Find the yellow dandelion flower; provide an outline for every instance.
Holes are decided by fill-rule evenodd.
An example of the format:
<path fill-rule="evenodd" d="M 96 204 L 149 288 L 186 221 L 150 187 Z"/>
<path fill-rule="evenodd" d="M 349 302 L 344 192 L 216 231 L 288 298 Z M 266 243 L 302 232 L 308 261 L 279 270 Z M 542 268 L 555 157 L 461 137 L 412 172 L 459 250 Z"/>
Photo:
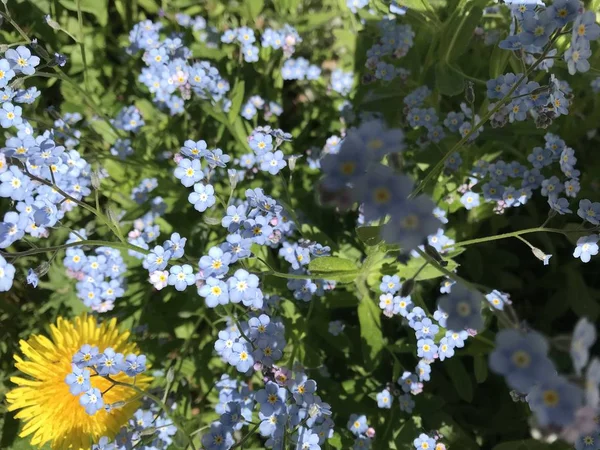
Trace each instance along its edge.
<path fill-rule="evenodd" d="M 20 340 L 20 348 L 25 358 L 15 354 L 16 368 L 28 377 L 14 376 L 10 380 L 18 386 L 7 394 L 8 411 L 19 410 L 15 417 L 25 422 L 20 437 L 32 435 L 31 444 L 41 446 L 49 442 L 53 449 L 90 449 L 90 442 L 97 442 L 102 435 L 112 439 L 140 405 L 138 401 L 128 402 L 138 395 L 132 388 L 116 385 L 103 395 L 105 405 L 121 401 L 127 402 L 123 407 L 108 411 L 101 409 L 93 415 L 88 415 L 79 403 L 79 397 L 71 394 L 64 378 L 72 372 L 71 358 L 85 344 L 97 346 L 101 352 L 109 346 L 122 354 L 139 353 L 135 343 L 128 342 L 130 332 L 120 332 L 116 326 L 116 318 L 100 324 L 95 318 L 83 315 L 71 321 L 61 318 L 50 327 L 51 339 L 42 335 L 33 335 L 26 341 Z M 99 376 L 90 378 L 92 387 L 104 392 L 111 386 L 111 382 Z M 135 385 L 143 390 L 150 383 L 151 377 L 141 374 L 135 378 Z M 121 373 L 111 377 L 120 382 L 133 383 L 133 378 Z"/>

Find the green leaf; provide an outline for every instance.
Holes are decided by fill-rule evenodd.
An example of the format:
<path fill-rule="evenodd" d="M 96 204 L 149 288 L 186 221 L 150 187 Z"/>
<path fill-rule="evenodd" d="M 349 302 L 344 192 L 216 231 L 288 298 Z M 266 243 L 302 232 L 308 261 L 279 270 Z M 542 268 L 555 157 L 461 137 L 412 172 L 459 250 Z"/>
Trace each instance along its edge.
<path fill-rule="evenodd" d="M 379 226 L 364 226 L 356 229 L 357 234 L 360 240 L 368 246 L 374 246 L 380 243 L 382 240 L 381 235 L 380 237 L 381 227 Z"/>
<path fill-rule="evenodd" d="M 80 5 L 81 11 L 93 14 L 97 19 L 99 24 L 106 27 L 108 20 L 108 0 L 80 0 Z M 72 0 L 59 0 L 59 3 L 65 8 L 71 11 L 78 12 L 77 2 Z"/>
<path fill-rule="evenodd" d="M 447 41 L 441 40 L 440 51 L 444 61 L 449 62 L 455 61 L 458 57 L 465 53 L 473 37 L 473 32 L 479 23 L 483 14 L 483 8 L 476 6 L 472 7 L 452 16 L 451 20 L 445 25 Z"/>
<path fill-rule="evenodd" d="M 370 296 L 364 296 L 361 300 L 357 309 L 360 326 L 360 333 L 363 345 L 363 353 L 368 367 L 372 367 L 372 364 L 379 355 L 384 346 L 384 342 L 381 327 L 381 311 Z"/>
<path fill-rule="evenodd" d="M 578 316 L 589 318 L 592 322 L 596 320 L 600 312 L 600 306 L 593 298 L 578 267 L 574 266 L 567 271 L 567 284 L 569 291 L 569 295 L 568 296 L 571 308 Z"/>
<path fill-rule="evenodd" d="M 455 357 L 444 362 L 444 366 L 460 398 L 467 402 L 471 402 L 473 398 L 473 387 L 468 373 L 465 368 L 463 363 L 460 359 Z"/>
<path fill-rule="evenodd" d="M 420 427 L 416 425 L 412 418 L 410 418 L 404 422 L 394 437 L 394 443 L 397 449 L 414 449 L 414 445 L 411 445 L 416 436 L 418 436 Z"/>
<path fill-rule="evenodd" d="M 565 236 L 566 236 L 569 241 L 574 245 L 576 245 L 578 239 L 585 236 L 587 236 L 591 233 L 581 228 L 581 223 L 568 223 L 562 228 L 567 232 Z"/>
<path fill-rule="evenodd" d="M 419 272 L 419 270 L 425 262 L 424 258 L 419 257 L 410 259 L 406 265 L 399 265 L 398 274 L 402 277 L 408 279 L 413 277 L 418 271 L 419 273 L 416 277 L 417 282 L 418 281 L 439 278 L 445 275 L 435 267 L 429 264 L 424 269 Z M 448 262 L 446 269 L 452 272 L 458 267 L 458 264 L 451 258 L 465 251 L 462 249 L 455 251 L 444 257 L 444 260 Z"/>
<path fill-rule="evenodd" d="M 138 4 L 145 10 L 149 13 L 154 14 L 159 12 L 160 6 L 159 4 L 152 0 L 138 0 Z"/>
<path fill-rule="evenodd" d="M 499 75 L 503 74 L 505 69 L 508 64 L 509 59 L 511 51 L 504 50 L 500 48 L 497 44 L 494 44 L 491 56 L 490 58 L 489 73 L 491 79 L 497 78 Z"/>
<path fill-rule="evenodd" d="M 232 91 L 231 98 L 231 105 L 230 109 L 228 113 L 228 118 L 230 123 L 234 123 L 235 120 L 240 112 L 245 92 L 245 82 L 241 80 L 238 80 L 235 85 Z"/>
<path fill-rule="evenodd" d="M 419 11 L 426 11 L 430 9 L 438 8 L 442 7 L 446 5 L 446 0 L 398 0 L 397 2 L 399 6 L 403 6 L 407 7 L 412 10 Z"/>
<path fill-rule="evenodd" d="M 304 32 L 309 31 L 330 23 L 335 18 L 339 17 L 339 11 L 335 10 L 330 11 L 313 13 L 309 14 L 302 18 L 302 22 L 297 25 L 296 27 L 299 32 Z"/>
<path fill-rule="evenodd" d="M 398 359 L 394 359 L 393 369 L 392 374 L 392 380 L 395 382 L 399 379 L 400 373 L 402 369 Z"/>
<path fill-rule="evenodd" d="M 334 250 L 338 249 L 337 248 L 337 244 L 331 239 L 319 228 L 316 225 L 312 224 L 303 223 L 301 226 L 301 231 L 303 236 L 307 239 L 321 243 L 322 245 L 326 245 L 330 247 Z"/>
<path fill-rule="evenodd" d="M 437 89 L 443 94 L 449 96 L 459 95 L 464 89 L 465 79 L 461 74 L 450 68 L 451 67 L 443 62 L 439 62 L 436 66 L 435 72 L 436 84 Z"/>
<path fill-rule="evenodd" d="M 14 417 L 14 413 L 6 411 L 3 416 L 2 435 L 0 442 L 0 448 L 10 448 L 12 444 L 16 438 L 18 433 L 19 423 Z"/>
<path fill-rule="evenodd" d="M 474 373 L 477 383 L 482 383 L 486 380 L 488 375 L 487 362 L 485 358 L 480 355 L 474 356 Z"/>
<path fill-rule="evenodd" d="M 359 272 L 357 265 L 353 261 L 337 257 L 327 256 L 323 256 L 312 260 L 309 264 L 309 270 L 314 277 L 323 279 L 348 283 L 355 281 Z"/>
<path fill-rule="evenodd" d="M 563 450 L 572 449 L 573 447 L 568 445 L 564 442 L 558 441 L 552 444 L 543 443 L 537 440 L 531 439 L 526 440 L 514 441 L 506 442 L 502 443 L 495 446 L 492 450 Z"/>
<path fill-rule="evenodd" d="M 263 0 L 244 0 L 243 4 L 245 6 L 248 19 L 252 21 L 256 20 L 256 19 L 263 10 L 265 1 Z"/>

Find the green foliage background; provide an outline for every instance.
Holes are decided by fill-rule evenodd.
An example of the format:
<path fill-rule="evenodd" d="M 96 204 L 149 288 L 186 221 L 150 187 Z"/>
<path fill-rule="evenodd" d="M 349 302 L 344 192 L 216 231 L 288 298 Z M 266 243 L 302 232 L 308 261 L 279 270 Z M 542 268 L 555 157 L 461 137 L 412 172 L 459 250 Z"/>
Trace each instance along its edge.
<path fill-rule="evenodd" d="M 280 75 L 281 57 L 261 48 L 261 62 L 241 65 L 232 47 L 211 48 L 185 30 L 195 58 L 212 60 L 231 84 L 233 105 L 228 115 L 199 99 L 187 104 L 185 114 L 172 118 L 152 105 L 149 94 L 136 80 L 142 65 L 139 57 L 126 56 L 127 33 L 140 19 L 155 19 L 162 7 L 170 17 L 177 12 L 202 15 L 219 31 L 244 24 L 259 31 L 267 25 L 291 23 L 305 40 L 295 54 L 327 67 L 336 66 L 362 74 L 367 50 L 377 39 L 376 23 L 366 10 L 352 16 L 342 0 L 244 0 L 239 2 L 210 0 L 8 0 L 11 13 L 29 39 L 35 37 L 48 52 L 60 51 L 70 58 L 62 76 L 28 79 L 42 91 L 34 118 L 40 128 L 50 127 L 55 115 L 48 107 L 63 112 L 81 112 L 91 123 L 78 150 L 97 168 L 104 167 L 111 176 L 102 182 L 100 206 L 127 211 L 124 221 L 139 218 L 150 205 L 137 206 L 128 194 L 144 177 L 156 177 L 169 210 L 159 220 L 163 237 L 174 231 L 188 237 L 187 253 L 195 259 L 223 238 L 218 209 L 200 216 L 186 201 L 187 194 L 172 176 L 173 163 L 157 162 L 156 155 L 164 150 L 176 151 L 185 139 L 203 139 L 237 157 L 249 149 L 245 139 L 254 125 L 239 116 L 240 106 L 254 93 L 283 104 L 284 116 L 270 123 L 292 133 L 295 141 L 284 145 L 285 154 L 303 154 L 343 128 L 338 110 L 341 100 L 328 93 L 325 79 L 310 84 L 284 82 Z M 310 270 L 341 283 L 335 291 L 307 305 L 289 301 L 282 302 L 289 346 L 283 361 L 303 363 L 318 382 L 321 397 L 332 405 L 338 430 L 344 427 L 350 413 L 365 413 L 377 433 L 375 448 L 409 449 L 418 433 L 438 429 L 452 449 L 536 450 L 569 448 L 563 444 L 543 444 L 529 439 L 526 404 L 512 402 L 503 379 L 488 373 L 486 361 L 497 325 L 488 317 L 487 330 L 468 342 L 454 359 L 433 364 L 432 376 L 410 417 L 395 406 L 389 411 L 376 408 L 375 393 L 416 365 L 415 338 L 398 320 L 383 318 L 377 304 L 380 274 L 394 273 L 392 249 L 379 241 L 374 227 L 355 228 L 356 214 L 339 215 L 318 205 L 314 189 L 320 174 L 308 168 L 305 158 L 299 160 L 290 186 L 291 198 L 286 198 L 280 180 L 261 177 L 251 183 L 240 183 L 239 191 L 259 186 L 297 211 L 305 237 L 331 246 L 337 259 L 320 258 Z M 459 109 L 465 78 L 475 81 L 478 110 L 487 111 L 483 81 L 507 71 L 521 72 L 520 62 L 508 53 L 486 45 L 472 34 L 478 25 L 505 30 L 508 25 L 502 16 L 481 18 L 488 0 L 404 1 L 411 9 L 405 19 L 416 32 L 415 45 L 400 64 L 413 72 L 405 85 L 396 80 L 386 85 L 358 85 L 352 101 L 355 111 L 382 112 L 391 125 L 402 122 L 402 97 L 424 83 L 434 89 L 435 106 L 441 112 Z M 489 242 L 452 254 L 449 269 L 459 266 L 459 274 L 477 284 L 509 292 L 520 317 L 547 335 L 569 333 L 578 317 L 586 316 L 597 323 L 600 313 L 599 259 L 584 266 L 570 255 L 577 236 L 537 233 L 527 236 L 531 243 L 554 255 L 550 267 L 545 267 L 516 239 Z M 212 354 L 218 314 L 200 306 L 204 303 L 193 292 L 152 291 L 139 262 L 123 253 L 129 268 L 127 294 L 112 311 L 128 329 L 148 325 L 136 338 L 157 369 L 175 367 L 177 375 L 172 391 L 192 431 L 216 419 L 213 385 L 223 372 L 234 373 Z M 8 377 L 14 374 L 13 359 L 19 340 L 43 331 L 59 316 L 74 316 L 85 310 L 58 256 L 36 291 L 26 285 L 22 271 L 13 290 L 0 295 L 0 399 L 12 387 Z M 586 133 L 600 124 L 600 99 L 591 95 L 590 80 L 600 74 L 600 60 L 594 55 L 591 73 L 569 79 L 575 96 L 570 116 L 557 120 L 552 129 L 577 151 L 583 198 L 598 198 L 600 165 L 599 135 L 588 138 Z M 466 212 L 455 197 L 448 234 L 458 241 L 537 227 L 546 219 L 547 205 L 539 198 L 504 215 L 493 214 L 491 206 Z M 462 153 L 466 168 L 476 159 L 502 157 L 524 160 L 546 133 L 528 124 L 512 124 L 508 129 L 486 129 L 484 136 Z M 133 104 L 139 108 L 147 124 L 133 142 L 135 154 L 123 162 L 108 153 L 116 134 L 101 117 L 114 117 L 121 107 Z M 449 136 L 440 145 L 414 152 L 408 170 L 420 181 L 459 139 Z M 429 313 L 435 309 L 441 272 L 431 265 L 419 275 L 413 299 Z M 1 448 L 27 449 L 29 442 L 15 437 L 20 425 L 1 403 Z M 67 216 L 70 228 L 87 225 L 102 239 L 114 239 L 107 228 L 77 209 Z M 263 281 L 264 290 L 291 299 L 284 277 L 268 276 Z M 443 178 L 424 187 L 437 200 L 456 188 L 456 181 Z M 337 338 L 327 332 L 328 322 L 337 319 L 346 321 L 346 332 Z M 6 22 L 0 31 L 0 42 L 12 43 L 22 39 Z M 287 272 L 276 255 L 262 248 L 259 253 L 276 271 Z M 349 448 L 352 441 L 349 433 L 336 434 L 328 448 Z M 408 279 L 424 261 L 415 258 L 398 273 Z M 66 240 L 66 230 L 54 230 L 46 245 L 59 245 Z M 49 13 L 69 34 L 51 29 L 43 19 Z M 580 224 L 557 219 L 552 227 L 571 230 Z M 33 256 L 21 260 L 21 268 L 40 263 Z M 372 0 L 374 10 L 388 11 L 383 0 Z M 556 354 L 558 367 L 569 368 L 565 355 Z M 600 0 L 586 1 L 588 8 L 600 10 Z M 321 377 L 318 368 L 326 365 L 332 377 Z M 253 267 L 265 269 L 257 260 Z M 250 447 L 260 448 L 259 439 Z"/>

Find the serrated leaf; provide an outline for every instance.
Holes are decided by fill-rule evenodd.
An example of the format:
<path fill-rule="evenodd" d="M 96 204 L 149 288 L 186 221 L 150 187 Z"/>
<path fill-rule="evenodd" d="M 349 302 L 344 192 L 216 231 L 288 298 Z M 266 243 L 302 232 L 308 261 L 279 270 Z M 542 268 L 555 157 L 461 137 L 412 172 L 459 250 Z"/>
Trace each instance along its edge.
<path fill-rule="evenodd" d="M 316 278 L 349 283 L 355 281 L 359 273 L 358 267 L 353 261 L 343 258 L 328 256 L 313 259 L 309 264 L 309 269 L 312 275 Z"/>
<path fill-rule="evenodd" d="M 444 362 L 444 366 L 460 398 L 467 402 L 471 402 L 473 398 L 473 387 L 468 373 L 463 363 L 459 358 L 455 357 Z"/>

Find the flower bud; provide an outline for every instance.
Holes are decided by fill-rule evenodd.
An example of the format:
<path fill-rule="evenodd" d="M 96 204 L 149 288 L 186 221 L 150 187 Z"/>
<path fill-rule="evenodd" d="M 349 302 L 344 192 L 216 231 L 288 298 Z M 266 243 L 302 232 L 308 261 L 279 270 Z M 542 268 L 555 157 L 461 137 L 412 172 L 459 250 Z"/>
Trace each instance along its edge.
<path fill-rule="evenodd" d="M 466 81 L 465 88 L 465 99 L 469 104 L 473 104 L 475 101 L 474 83 L 470 81 Z"/>
<path fill-rule="evenodd" d="M 61 28 L 60 24 L 54 20 L 52 19 L 50 15 L 46 15 L 45 18 L 46 22 L 49 26 L 55 30 L 60 30 Z"/>
<path fill-rule="evenodd" d="M 288 159 L 288 165 L 290 169 L 290 171 L 294 171 L 296 165 L 296 161 L 303 156 L 299 155 L 291 155 Z"/>
<path fill-rule="evenodd" d="M 228 169 L 228 175 L 231 189 L 233 190 L 236 188 L 238 180 L 238 174 L 236 170 L 234 169 Z"/>
<path fill-rule="evenodd" d="M 424 246 L 425 250 L 426 253 L 434 259 L 443 267 L 447 266 L 448 262 L 444 260 L 435 247 L 434 247 L 428 243 L 427 242 Z"/>
<path fill-rule="evenodd" d="M 156 427 L 149 427 L 140 431 L 140 436 L 144 436 L 151 435 L 155 434 L 157 430 Z"/>
<path fill-rule="evenodd" d="M 174 367 L 170 367 L 166 375 L 166 379 L 169 384 L 173 382 L 175 374 L 175 372 Z"/>
<path fill-rule="evenodd" d="M 543 265 L 548 265 L 549 261 L 552 256 L 553 255 L 548 255 L 538 248 L 534 247 L 531 248 L 533 255 L 545 264 Z"/>
<path fill-rule="evenodd" d="M 37 272 L 38 277 L 41 277 L 48 273 L 50 266 L 50 265 L 47 261 L 43 261 L 36 269 L 36 274 Z"/>
<path fill-rule="evenodd" d="M 92 170 L 90 177 L 91 183 L 93 188 L 97 190 L 100 188 L 100 184 L 101 184 L 99 173 L 95 170 Z"/>

